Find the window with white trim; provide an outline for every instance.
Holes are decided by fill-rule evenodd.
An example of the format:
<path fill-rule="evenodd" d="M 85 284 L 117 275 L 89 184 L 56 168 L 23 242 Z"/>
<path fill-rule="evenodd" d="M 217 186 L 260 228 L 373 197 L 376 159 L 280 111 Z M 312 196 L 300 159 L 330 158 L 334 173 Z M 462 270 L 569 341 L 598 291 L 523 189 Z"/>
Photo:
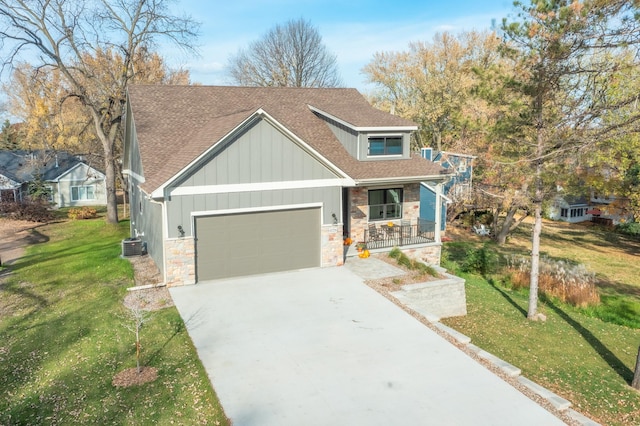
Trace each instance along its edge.
<path fill-rule="evenodd" d="M 402 218 L 403 188 L 391 188 L 389 189 L 383 189 L 369 190 L 368 193 L 369 215 L 369 220 L 379 220 L 398 219 Z"/>
<path fill-rule="evenodd" d="M 403 137 L 395 135 L 397 136 L 370 136 L 368 139 L 368 155 L 371 156 L 394 155 L 402 155 L 403 151 L 402 143 Z"/>
<path fill-rule="evenodd" d="M 71 186 L 71 197 L 72 201 L 95 200 L 95 185 L 89 185 L 85 186 Z"/>

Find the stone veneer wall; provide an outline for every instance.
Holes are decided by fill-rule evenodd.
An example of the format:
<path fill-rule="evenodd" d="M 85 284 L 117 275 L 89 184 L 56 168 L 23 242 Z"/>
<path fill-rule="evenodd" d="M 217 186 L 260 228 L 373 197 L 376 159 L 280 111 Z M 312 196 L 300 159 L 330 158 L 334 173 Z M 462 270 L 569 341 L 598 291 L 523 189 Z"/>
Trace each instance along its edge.
<path fill-rule="evenodd" d="M 195 283 L 195 240 L 191 237 L 182 237 L 184 238 L 169 239 L 165 240 L 165 263 L 166 267 L 165 276 L 165 281 L 167 286 L 175 286 L 186 285 Z"/>
<path fill-rule="evenodd" d="M 432 244 L 417 246 L 414 247 L 410 246 L 400 247 L 400 250 L 408 256 L 412 258 L 418 259 L 428 264 L 433 265 L 440 266 L 441 251 L 442 243 L 430 243 Z"/>
<path fill-rule="evenodd" d="M 349 208 L 351 224 L 351 233 L 350 237 L 356 242 L 364 241 L 364 231 L 368 229 L 369 221 L 368 190 L 370 189 L 366 187 L 357 187 L 355 188 L 350 188 L 350 192 L 349 196 L 350 204 Z M 420 196 L 420 188 L 418 183 L 402 185 L 404 201 L 403 204 L 403 215 L 402 219 L 410 220 L 412 224 L 416 224 L 419 218 Z M 393 187 L 392 184 L 387 187 Z"/>
<path fill-rule="evenodd" d="M 330 266 L 339 266 L 344 264 L 344 251 L 342 230 L 342 226 L 334 225 L 323 225 L 321 231 L 321 244 L 322 260 L 321 267 Z"/>

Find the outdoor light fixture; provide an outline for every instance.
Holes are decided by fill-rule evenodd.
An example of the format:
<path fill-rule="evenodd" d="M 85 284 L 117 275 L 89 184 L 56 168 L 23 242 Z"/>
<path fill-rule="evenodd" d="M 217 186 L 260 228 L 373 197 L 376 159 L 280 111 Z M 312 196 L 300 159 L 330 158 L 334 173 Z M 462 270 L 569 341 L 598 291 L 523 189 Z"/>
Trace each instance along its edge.
<path fill-rule="evenodd" d="M 185 233 L 185 232 L 182 226 L 180 225 L 178 225 L 177 228 L 180 235 L 180 237 L 184 237 Z"/>
<path fill-rule="evenodd" d="M 332 213 L 333 223 L 335 226 L 338 222 L 338 221 L 337 217 L 335 213 Z"/>

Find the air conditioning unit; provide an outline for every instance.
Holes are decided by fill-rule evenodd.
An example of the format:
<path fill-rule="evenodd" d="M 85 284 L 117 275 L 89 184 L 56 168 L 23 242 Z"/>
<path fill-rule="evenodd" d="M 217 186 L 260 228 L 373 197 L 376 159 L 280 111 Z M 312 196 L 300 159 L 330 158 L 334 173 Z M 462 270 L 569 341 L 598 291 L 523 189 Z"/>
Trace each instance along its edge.
<path fill-rule="evenodd" d="M 122 241 L 122 256 L 124 257 L 137 256 L 141 256 L 143 251 L 143 244 L 141 238 L 128 238 L 123 240 Z"/>

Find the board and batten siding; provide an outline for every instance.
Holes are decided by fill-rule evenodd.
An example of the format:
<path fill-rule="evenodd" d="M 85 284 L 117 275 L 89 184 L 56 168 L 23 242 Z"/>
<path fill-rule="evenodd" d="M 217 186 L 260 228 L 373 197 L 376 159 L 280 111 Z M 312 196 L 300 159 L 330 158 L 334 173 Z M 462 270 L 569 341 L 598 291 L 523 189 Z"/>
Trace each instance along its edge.
<path fill-rule="evenodd" d="M 125 161 L 124 168 L 133 172 L 140 176 L 144 176 L 141 160 L 137 136 L 133 114 L 129 103 L 127 103 L 125 126 L 126 126 L 125 135 L 128 139 L 124 145 L 126 150 L 124 154 Z"/>
<path fill-rule="evenodd" d="M 355 158 L 358 158 L 358 132 L 342 124 L 328 118 L 322 116 L 318 116 L 325 121 L 335 136 L 341 143 L 345 148 L 349 154 Z"/>
<path fill-rule="evenodd" d="M 164 248 L 163 242 L 162 217 L 162 205 L 152 201 L 136 185 L 132 185 L 129 195 L 130 197 L 130 218 L 131 236 L 140 238 L 147 246 L 147 251 L 162 273 L 164 272 L 163 268 L 164 260 L 163 252 Z"/>
<path fill-rule="evenodd" d="M 256 183 L 306 180 L 329 179 L 337 178 L 336 174 L 327 168 L 317 159 L 312 156 L 280 131 L 264 120 L 260 120 L 237 137 L 227 142 L 213 150 L 211 159 L 204 159 L 204 164 L 180 180 L 176 187 Z"/>
<path fill-rule="evenodd" d="M 192 213 L 240 209 L 259 209 L 271 207 L 323 203 L 323 224 L 334 223 L 333 213 L 340 221 L 341 211 L 340 207 L 341 187 L 332 182 L 340 177 L 296 142 L 265 120 L 259 120 L 236 137 L 213 150 L 192 172 L 186 174 L 167 190 L 168 238 L 179 237 L 178 225 L 182 226 L 186 236 L 192 236 Z M 278 183 L 278 189 L 265 187 L 259 191 L 245 186 L 243 190 L 234 191 L 233 185 L 262 184 Z M 229 191 L 220 193 L 214 189 L 218 185 L 230 185 Z M 311 182 L 301 188 L 298 184 L 305 181 Z M 190 194 L 180 193 L 179 189 L 186 189 Z"/>

